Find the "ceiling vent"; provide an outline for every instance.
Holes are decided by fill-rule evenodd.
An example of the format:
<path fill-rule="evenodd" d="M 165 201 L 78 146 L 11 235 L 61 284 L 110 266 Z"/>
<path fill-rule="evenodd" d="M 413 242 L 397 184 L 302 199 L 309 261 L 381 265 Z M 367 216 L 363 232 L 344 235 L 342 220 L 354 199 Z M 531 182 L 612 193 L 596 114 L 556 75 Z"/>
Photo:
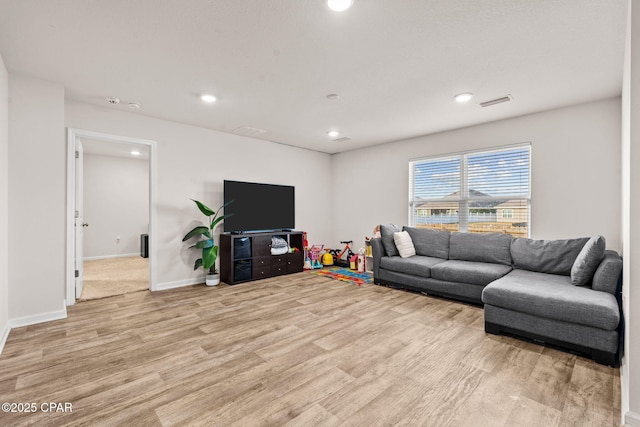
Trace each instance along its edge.
<path fill-rule="evenodd" d="M 482 107 L 486 107 L 506 102 L 513 100 L 512 99 L 511 95 L 507 95 L 501 97 L 482 102 L 478 104 Z"/>
<path fill-rule="evenodd" d="M 250 137 L 254 137 L 267 133 L 267 131 L 265 130 L 260 129 L 247 126 L 239 126 L 231 132 L 237 135 L 238 135 Z"/>
<path fill-rule="evenodd" d="M 338 142 L 346 142 L 351 140 L 351 138 L 347 137 L 343 137 L 336 139 L 335 139 L 331 141 Z"/>

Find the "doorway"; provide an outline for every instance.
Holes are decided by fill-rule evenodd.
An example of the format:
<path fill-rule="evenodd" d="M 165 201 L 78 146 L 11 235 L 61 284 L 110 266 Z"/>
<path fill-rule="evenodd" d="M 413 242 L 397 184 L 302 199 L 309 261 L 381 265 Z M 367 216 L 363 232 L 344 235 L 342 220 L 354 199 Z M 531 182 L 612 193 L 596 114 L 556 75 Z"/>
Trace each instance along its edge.
<path fill-rule="evenodd" d="M 68 132 L 68 164 L 67 263 L 66 304 L 73 305 L 81 297 L 90 299 L 144 289 L 154 290 L 156 282 L 155 271 L 155 208 L 156 166 L 155 141 L 151 141 L 70 128 Z M 125 218 L 118 220 L 118 213 L 127 210 L 130 221 Z M 125 190 L 123 199 L 113 200 L 118 194 L 118 188 Z M 118 171 L 109 178 L 110 171 Z M 123 187 L 122 179 L 129 182 Z M 91 208 L 86 210 L 88 201 Z"/>

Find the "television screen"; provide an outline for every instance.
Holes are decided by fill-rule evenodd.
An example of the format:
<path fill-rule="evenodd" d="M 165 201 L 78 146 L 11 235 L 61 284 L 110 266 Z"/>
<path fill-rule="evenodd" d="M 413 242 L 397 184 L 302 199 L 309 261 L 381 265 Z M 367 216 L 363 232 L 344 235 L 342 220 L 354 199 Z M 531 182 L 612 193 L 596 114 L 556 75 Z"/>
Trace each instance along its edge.
<path fill-rule="evenodd" d="M 295 228 L 295 187 L 289 186 L 224 180 L 224 202 L 229 203 L 225 208 L 225 215 L 230 215 L 224 219 L 224 232 L 241 232 L 282 230 Z"/>

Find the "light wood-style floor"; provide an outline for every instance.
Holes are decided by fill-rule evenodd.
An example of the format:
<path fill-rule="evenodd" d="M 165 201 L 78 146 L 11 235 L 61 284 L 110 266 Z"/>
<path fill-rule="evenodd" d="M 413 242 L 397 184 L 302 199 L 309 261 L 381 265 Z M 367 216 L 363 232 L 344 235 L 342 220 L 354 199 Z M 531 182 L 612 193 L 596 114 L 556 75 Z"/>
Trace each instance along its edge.
<path fill-rule="evenodd" d="M 325 425 L 375 426 L 619 426 L 619 370 L 597 364 L 585 358 L 506 337 L 484 334 L 482 308 L 373 285 L 357 286 L 305 273 L 238 285 L 213 288 L 196 286 L 154 293 L 133 293 L 69 306 L 68 319 L 12 330 L 0 360 L 0 402 L 68 402 L 73 404 L 73 413 L 0 413 L 0 425 L 38 425 L 243 426 L 266 425 L 308 426 Z"/>

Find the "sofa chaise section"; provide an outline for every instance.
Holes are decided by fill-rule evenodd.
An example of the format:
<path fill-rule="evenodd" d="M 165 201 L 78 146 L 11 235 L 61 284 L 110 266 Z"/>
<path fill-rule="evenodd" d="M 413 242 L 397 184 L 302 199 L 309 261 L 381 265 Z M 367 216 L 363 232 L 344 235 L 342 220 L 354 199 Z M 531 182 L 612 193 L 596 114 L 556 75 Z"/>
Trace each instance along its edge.
<path fill-rule="evenodd" d="M 590 286 L 577 286 L 571 283 L 570 276 L 516 269 L 504 277 L 491 283 L 483 290 L 482 299 L 484 303 L 485 330 L 490 333 L 499 334 L 503 332 L 541 341 L 589 354 L 599 363 L 613 366 L 617 362 L 620 333 L 621 313 L 617 297 L 619 280 L 622 268 L 622 260 L 614 251 L 608 251 L 598 266 Z"/>
<path fill-rule="evenodd" d="M 381 237 L 372 240 L 374 283 L 446 297 L 484 305 L 485 331 L 492 334 L 508 333 L 587 353 L 599 363 L 614 365 L 619 359 L 618 349 L 621 335 L 620 287 L 622 270 L 622 259 L 615 251 L 605 251 L 604 237 L 555 240 L 536 240 L 495 233 L 481 234 L 443 231 L 405 227 L 401 231 L 396 225 L 381 225 Z M 410 236 L 416 253 L 400 253 L 393 240 L 405 232 Z M 406 241 L 401 240 L 399 248 L 406 247 Z"/>

